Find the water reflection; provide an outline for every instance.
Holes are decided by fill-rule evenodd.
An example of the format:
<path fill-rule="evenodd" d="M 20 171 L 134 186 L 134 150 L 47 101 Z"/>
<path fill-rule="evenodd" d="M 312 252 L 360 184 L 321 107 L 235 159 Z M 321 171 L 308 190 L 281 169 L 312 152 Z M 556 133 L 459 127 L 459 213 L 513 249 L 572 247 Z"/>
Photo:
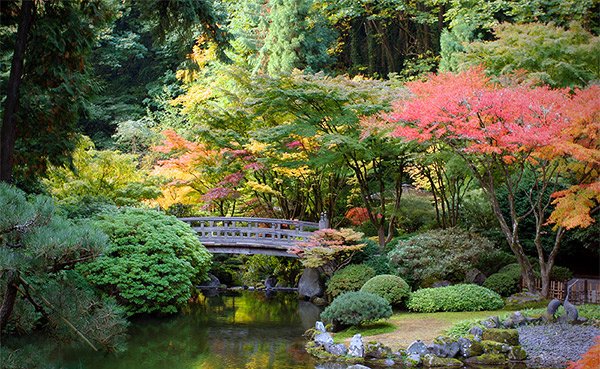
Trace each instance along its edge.
<path fill-rule="evenodd" d="M 92 353 L 85 349 L 57 352 L 56 360 L 66 369 L 226 369 L 232 368 L 261 369 L 292 369 L 315 368 L 315 363 L 304 350 L 302 335 L 305 329 L 313 325 L 319 313 L 319 308 L 298 301 L 294 293 L 279 293 L 267 296 L 263 293 L 238 292 L 236 293 L 209 297 L 201 296 L 197 302 L 191 304 L 180 316 L 169 318 L 147 318 L 134 321 L 130 330 L 131 335 L 126 352 L 118 355 L 103 355 Z"/>

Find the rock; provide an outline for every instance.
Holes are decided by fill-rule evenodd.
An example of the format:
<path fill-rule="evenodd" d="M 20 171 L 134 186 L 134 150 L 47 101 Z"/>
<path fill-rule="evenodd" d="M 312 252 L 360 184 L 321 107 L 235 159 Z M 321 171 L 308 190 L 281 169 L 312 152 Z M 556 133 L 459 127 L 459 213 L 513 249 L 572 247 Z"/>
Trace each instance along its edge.
<path fill-rule="evenodd" d="M 465 276 L 465 280 L 466 282 L 475 284 L 479 285 L 483 285 L 486 279 L 486 276 L 482 272 L 477 269 L 471 269 L 466 272 Z"/>
<path fill-rule="evenodd" d="M 352 337 L 348 350 L 348 355 L 354 357 L 364 357 L 365 351 L 364 345 L 362 340 L 362 336 L 359 334 L 357 334 Z"/>
<path fill-rule="evenodd" d="M 520 311 L 515 311 L 503 324 L 505 329 L 506 328 L 515 328 L 519 326 L 523 325 L 527 323 L 527 319 L 524 317 Z"/>
<path fill-rule="evenodd" d="M 212 274 L 208 274 L 209 280 L 202 283 L 203 284 L 198 285 L 198 288 L 205 289 L 217 289 L 220 287 L 221 283 L 218 278 L 214 275 Z"/>
<path fill-rule="evenodd" d="M 348 369 L 371 369 L 371 368 L 364 365 L 358 364 L 353 364 L 355 365 L 351 365 L 346 368 Z"/>
<path fill-rule="evenodd" d="M 277 286 L 277 278 L 274 276 L 270 276 L 265 280 L 264 284 L 266 289 L 271 289 Z"/>
<path fill-rule="evenodd" d="M 545 299 L 541 295 L 537 293 L 527 292 L 517 293 L 512 295 L 508 297 L 506 301 L 506 305 L 513 307 L 517 309 L 522 308 L 532 307 L 536 303 L 543 301 Z"/>
<path fill-rule="evenodd" d="M 491 316 L 490 318 L 489 316 L 486 320 L 482 321 L 482 325 L 486 328 L 490 329 L 491 328 L 499 328 L 501 324 L 500 323 L 498 316 Z"/>
<path fill-rule="evenodd" d="M 395 365 L 395 361 L 392 359 L 388 358 L 384 360 L 383 364 L 386 366 L 393 366 Z"/>
<path fill-rule="evenodd" d="M 508 351 L 508 356 L 509 360 L 516 361 L 522 361 L 526 360 L 527 356 L 527 354 L 524 349 L 520 346 L 511 346 L 509 353 Z"/>
<path fill-rule="evenodd" d="M 333 344 L 325 346 L 325 350 L 329 353 L 336 356 L 344 356 L 347 354 L 348 350 L 344 344 L 340 343 L 341 344 Z"/>
<path fill-rule="evenodd" d="M 488 329 L 484 331 L 482 336 L 483 340 L 493 341 L 507 344 L 512 346 L 519 345 L 519 332 L 515 329 L 497 329 L 491 328 L 493 329 Z"/>
<path fill-rule="evenodd" d="M 447 357 L 451 358 L 455 357 L 460 351 L 460 345 L 457 340 L 449 337 L 441 336 L 435 339 L 432 348 L 432 353 L 440 357 Z"/>
<path fill-rule="evenodd" d="M 381 359 L 389 357 L 391 354 L 392 350 L 388 347 L 378 342 L 368 343 L 365 346 L 364 358 L 368 358 Z"/>
<path fill-rule="evenodd" d="M 463 337 L 462 337 L 457 340 L 457 342 L 460 346 L 460 350 L 459 354 L 464 358 L 481 355 L 483 353 L 483 349 L 480 342 Z"/>
<path fill-rule="evenodd" d="M 334 342 L 332 337 L 330 333 L 324 332 L 325 333 L 320 333 L 315 336 L 314 341 L 317 345 L 326 347 L 328 345 L 332 345 Z"/>
<path fill-rule="evenodd" d="M 324 322 L 318 321 L 315 324 L 315 329 L 318 331 L 325 333 L 326 331 L 325 327 L 323 323 Z"/>
<path fill-rule="evenodd" d="M 406 350 L 406 353 L 410 355 L 411 354 L 424 355 L 428 353 L 428 350 L 426 345 L 420 340 L 418 340 L 411 343 Z"/>
<path fill-rule="evenodd" d="M 464 361 L 469 364 L 484 365 L 501 365 L 507 363 L 507 357 L 501 354 L 495 354 L 488 353 L 478 356 L 470 357 Z"/>
<path fill-rule="evenodd" d="M 451 282 L 449 281 L 443 280 L 441 281 L 436 281 L 431 284 L 432 289 L 433 288 L 446 287 L 451 285 Z"/>
<path fill-rule="evenodd" d="M 441 358 L 431 354 L 423 355 L 422 362 L 425 367 L 462 367 L 463 363 L 460 360 L 452 358 Z"/>
<path fill-rule="evenodd" d="M 507 344 L 499 342 L 488 340 L 484 340 L 480 342 L 483 350 L 483 353 L 498 354 L 505 353 L 509 352 L 511 346 Z"/>
<path fill-rule="evenodd" d="M 473 326 L 469 331 L 469 334 L 473 334 L 472 335 L 481 337 L 483 333 L 483 329 L 481 327 L 477 326 Z"/>
<path fill-rule="evenodd" d="M 408 367 L 415 367 L 420 365 L 422 360 L 421 359 L 421 355 L 420 355 L 416 353 L 411 353 L 407 355 L 404 361 L 404 364 Z"/>
<path fill-rule="evenodd" d="M 319 273 L 317 269 L 313 268 L 305 268 L 300 279 L 298 283 L 298 293 L 300 298 L 309 300 L 316 296 L 323 296 L 325 290 L 322 282 L 321 282 Z"/>

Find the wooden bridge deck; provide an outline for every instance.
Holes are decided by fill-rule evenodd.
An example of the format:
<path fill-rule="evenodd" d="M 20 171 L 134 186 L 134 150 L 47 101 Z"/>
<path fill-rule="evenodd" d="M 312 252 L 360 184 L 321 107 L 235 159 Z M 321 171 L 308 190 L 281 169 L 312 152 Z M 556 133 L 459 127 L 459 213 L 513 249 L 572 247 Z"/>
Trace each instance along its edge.
<path fill-rule="evenodd" d="M 237 217 L 186 217 L 178 219 L 189 224 L 197 232 L 199 240 L 211 253 L 242 254 L 261 254 L 277 256 L 294 257 L 296 256 L 287 252 L 298 241 L 303 241 L 309 238 L 314 230 L 319 230 L 319 223 L 291 220 L 263 218 Z"/>

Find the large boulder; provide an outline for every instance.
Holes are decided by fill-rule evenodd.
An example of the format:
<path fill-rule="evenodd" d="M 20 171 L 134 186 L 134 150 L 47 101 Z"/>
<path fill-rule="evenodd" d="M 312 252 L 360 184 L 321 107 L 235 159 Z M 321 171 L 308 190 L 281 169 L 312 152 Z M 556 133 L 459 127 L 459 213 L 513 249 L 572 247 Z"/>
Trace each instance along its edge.
<path fill-rule="evenodd" d="M 426 345 L 420 340 L 418 340 L 411 343 L 406 350 L 406 353 L 409 354 L 424 355 L 428 353 L 428 349 Z"/>
<path fill-rule="evenodd" d="M 305 268 L 299 281 L 298 286 L 298 294 L 301 299 L 309 300 L 314 297 L 319 297 L 324 295 L 325 289 L 323 284 L 320 279 L 320 275 L 317 269 L 311 268 Z"/>

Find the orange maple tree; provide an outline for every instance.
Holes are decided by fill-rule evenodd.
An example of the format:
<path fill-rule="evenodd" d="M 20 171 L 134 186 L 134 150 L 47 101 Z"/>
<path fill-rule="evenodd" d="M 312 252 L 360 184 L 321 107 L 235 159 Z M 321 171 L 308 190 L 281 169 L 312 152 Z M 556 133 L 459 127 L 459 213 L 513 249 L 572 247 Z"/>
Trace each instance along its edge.
<path fill-rule="evenodd" d="M 538 253 L 542 282 L 542 295 L 548 294 L 550 272 L 566 229 L 578 226 L 585 227 L 591 223 L 591 213 L 597 211 L 599 202 L 598 171 L 600 152 L 598 148 L 598 118 L 600 87 L 594 86 L 573 92 L 567 89 L 554 90 L 545 86 L 537 87 L 515 83 L 504 85 L 492 82 L 479 67 L 459 74 L 434 74 L 427 80 L 407 84 L 411 97 L 395 103 L 392 112 L 382 116 L 381 121 L 367 120 L 366 125 L 394 123 L 393 136 L 424 143 L 443 142 L 465 161 L 487 196 L 509 246 L 517 257 L 528 289 L 535 290 L 533 268 L 524 251 L 520 239 L 520 224 L 526 216 L 535 217 L 535 246 Z M 525 175 L 531 173 L 534 177 L 533 186 L 526 195 L 528 203 L 525 211 L 519 213 L 515 198 Z M 556 223 L 554 243 L 550 252 L 546 253 L 542 245 L 542 235 L 550 222 Z M 497 191 L 500 186 L 506 187 L 509 215 L 502 212 Z M 565 191 L 556 192 L 549 200 L 545 194 L 554 191 L 563 179 L 569 179 L 573 186 Z M 553 204 L 555 213 L 548 218 L 547 212 Z"/>
<path fill-rule="evenodd" d="M 574 362 L 570 362 L 567 367 L 567 369 L 596 369 L 600 367 L 600 336 L 598 336 L 595 341 L 597 342 L 584 354 L 582 356 L 580 360 Z"/>

